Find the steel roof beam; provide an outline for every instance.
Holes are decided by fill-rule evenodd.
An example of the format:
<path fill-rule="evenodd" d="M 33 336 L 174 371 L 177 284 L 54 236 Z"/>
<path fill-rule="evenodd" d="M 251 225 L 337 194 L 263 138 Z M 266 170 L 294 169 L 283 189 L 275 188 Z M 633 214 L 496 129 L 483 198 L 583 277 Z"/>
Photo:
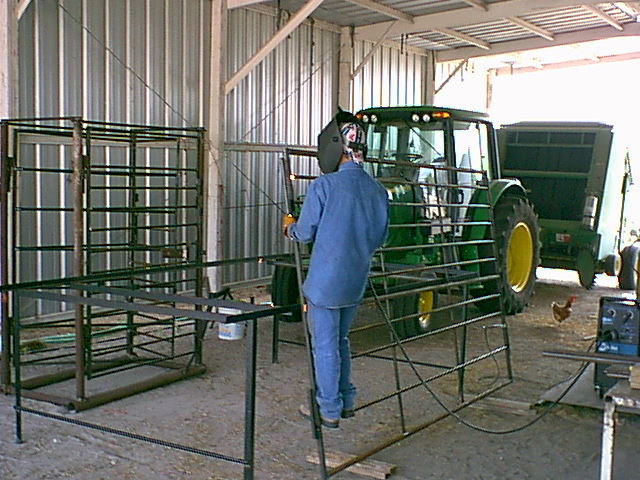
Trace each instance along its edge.
<path fill-rule="evenodd" d="M 624 31 L 614 31 L 608 26 L 573 32 L 564 33 L 555 35 L 554 41 L 550 42 L 548 40 L 540 38 L 534 38 L 496 43 L 491 45 L 492 49 L 488 52 L 483 49 L 475 47 L 469 47 L 453 49 L 445 51 L 436 52 L 436 62 L 454 61 L 469 58 L 498 54 L 516 52 L 548 47 L 573 44 L 609 38 L 623 37 L 640 35 L 640 23 L 632 23 L 626 25 Z"/>
<path fill-rule="evenodd" d="M 31 0 L 20 0 L 17 4 L 15 8 L 17 20 L 20 20 L 22 16 L 25 12 L 31 3 Z"/>
<path fill-rule="evenodd" d="M 454 28 L 462 26 L 475 25 L 500 20 L 506 17 L 515 17 L 546 9 L 572 7 L 578 4 L 582 5 L 599 4 L 600 0 L 506 0 L 487 4 L 488 10 L 483 12 L 475 8 L 467 7 L 413 17 L 413 24 L 402 23 L 394 25 L 390 31 L 390 37 L 396 37 L 404 33 L 418 33 L 440 28 Z M 375 41 L 379 37 L 379 33 L 387 28 L 390 22 L 381 22 L 355 28 L 357 38 Z"/>
<path fill-rule="evenodd" d="M 461 0 L 465 3 L 476 8 L 486 11 L 488 10 L 488 6 L 485 1 L 481 0 Z"/>
<path fill-rule="evenodd" d="M 640 7 L 634 5 L 627 2 L 617 2 L 612 4 L 635 21 L 637 21 L 640 14 Z M 633 2 L 636 3 L 638 2 Z"/>
<path fill-rule="evenodd" d="M 264 3 L 269 0 L 228 0 L 228 10 L 232 9 L 249 6 L 252 5 L 259 3 Z"/>
<path fill-rule="evenodd" d="M 583 5 L 583 8 L 590 12 L 616 29 L 621 31 L 625 28 L 613 18 L 600 9 L 599 7 L 590 5 Z"/>
<path fill-rule="evenodd" d="M 553 33 L 521 18 L 517 17 L 507 17 L 506 20 L 521 27 L 526 30 L 550 41 L 554 41 L 554 37 Z"/>
<path fill-rule="evenodd" d="M 553 70 L 565 68 L 592 65 L 597 62 L 595 62 L 589 59 L 582 59 L 578 60 L 572 60 L 548 64 L 543 65 L 542 70 Z M 607 63 L 635 60 L 640 59 L 640 52 L 632 52 L 624 54 L 598 57 L 598 62 Z M 539 71 L 541 70 L 533 67 L 522 67 L 518 68 L 504 67 L 500 67 L 492 70 L 497 76 L 504 75 L 509 75 Z"/>
<path fill-rule="evenodd" d="M 445 28 L 438 29 L 432 29 L 432 31 L 437 33 L 457 39 L 476 46 L 485 50 L 489 50 L 491 48 L 489 43 L 484 41 L 460 32 L 451 29 Z"/>
<path fill-rule="evenodd" d="M 402 11 L 388 6 L 380 3 L 373 0 L 345 0 L 348 2 L 365 8 L 382 14 L 395 19 L 405 22 L 409 23 L 413 23 L 414 17 Z"/>
<path fill-rule="evenodd" d="M 241 80 L 245 78 L 255 67 L 263 61 L 266 56 L 270 53 L 291 33 L 321 4 L 323 0 L 309 0 L 299 11 L 295 13 L 283 27 L 255 54 L 226 82 L 225 89 L 226 95 L 235 88 Z"/>

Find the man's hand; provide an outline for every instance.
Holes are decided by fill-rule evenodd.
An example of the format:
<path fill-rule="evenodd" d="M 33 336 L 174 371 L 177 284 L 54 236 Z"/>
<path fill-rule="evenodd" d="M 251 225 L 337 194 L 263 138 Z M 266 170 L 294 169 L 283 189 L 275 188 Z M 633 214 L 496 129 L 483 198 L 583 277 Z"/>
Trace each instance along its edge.
<path fill-rule="evenodd" d="M 296 222 L 296 220 L 294 216 L 290 214 L 286 214 L 288 215 L 283 216 L 282 223 L 282 227 L 283 233 L 285 237 L 288 237 L 288 228 L 291 224 Z"/>

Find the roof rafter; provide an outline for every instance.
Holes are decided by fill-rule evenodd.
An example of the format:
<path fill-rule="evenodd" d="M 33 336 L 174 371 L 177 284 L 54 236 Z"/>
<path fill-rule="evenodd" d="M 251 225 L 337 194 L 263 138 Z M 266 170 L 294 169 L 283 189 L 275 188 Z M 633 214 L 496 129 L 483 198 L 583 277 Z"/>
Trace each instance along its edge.
<path fill-rule="evenodd" d="M 543 65 L 542 70 L 551 70 L 588 65 L 592 65 L 594 61 L 587 59 L 581 59 L 547 64 Z M 598 57 L 598 62 L 607 63 L 635 60 L 640 59 L 640 52 L 633 52 L 629 53 L 602 57 Z M 522 73 L 527 73 L 541 70 L 534 67 L 520 67 L 516 68 L 506 67 L 500 67 L 492 70 L 497 75 L 510 75 Z"/>
<path fill-rule="evenodd" d="M 506 0 L 487 4 L 488 10 L 483 12 L 475 8 L 467 7 L 430 14 L 415 16 L 413 24 L 395 24 L 389 32 L 392 38 L 405 33 L 414 33 L 423 32 L 439 28 L 454 28 L 468 25 L 472 25 L 499 20 L 508 17 L 513 17 L 528 14 L 536 10 L 551 9 L 574 6 L 578 3 L 574 0 Z M 356 28 L 356 36 L 361 39 L 366 39 L 374 41 L 378 38 L 380 31 L 384 31 L 390 22 L 381 22 Z M 580 5 L 598 4 L 601 0 L 580 0 Z"/>
<path fill-rule="evenodd" d="M 517 17 L 507 17 L 506 20 L 519 26 L 537 35 L 550 41 L 553 41 L 554 37 L 553 33 L 521 18 Z"/>
<path fill-rule="evenodd" d="M 488 6 L 486 2 L 482 0 L 461 0 L 465 3 L 476 8 L 486 11 L 488 10 Z"/>
<path fill-rule="evenodd" d="M 603 11 L 597 6 L 591 5 L 583 5 L 583 8 L 590 12 L 621 32 L 624 28 L 621 24 L 612 17 Z"/>
<path fill-rule="evenodd" d="M 438 29 L 432 29 L 432 31 L 437 33 L 457 39 L 476 46 L 485 50 L 489 50 L 491 48 L 489 43 L 484 41 L 460 32 L 451 29 L 445 28 Z"/>
<path fill-rule="evenodd" d="M 614 2 L 613 5 L 630 17 L 637 21 L 638 17 L 640 14 L 640 7 L 633 4 L 639 2 L 632 2 L 634 3 L 626 2 Z"/>
<path fill-rule="evenodd" d="M 244 7 L 268 1 L 269 0 L 228 0 L 228 7 L 227 7 L 229 10 L 237 8 Z"/>
<path fill-rule="evenodd" d="M 409 23 L 413 23 L 414 17 L 402 11 L 388 6 L 380 3 L 373 0 L 345 0 L 348 2 L 356 5 L 361 6 L 370 10 L 380 13 L 389 17 Z"/>
<path fill-rule="evenodd" d="M 492 48 L 490 52 L 476 47 L 469 47 L 453 49 L 446 51 L 436 52 L 436 62 L 455 61 L 463 59 L 489 55 L 524 51 L 534 49 L 553 46 L 566 45 L 608 38 L 617 37 L 635 36 L 640 35 L 640 23 L 634 23 L 632 24 L 627 24 L 623 31 L 614 31 L 609 27 L 602 27 L 568 33 L 556 34 L 553 43 L 541 38 L 533 38 L 511 41 L 501 42 L 497 44 L 492 44 Z"/>

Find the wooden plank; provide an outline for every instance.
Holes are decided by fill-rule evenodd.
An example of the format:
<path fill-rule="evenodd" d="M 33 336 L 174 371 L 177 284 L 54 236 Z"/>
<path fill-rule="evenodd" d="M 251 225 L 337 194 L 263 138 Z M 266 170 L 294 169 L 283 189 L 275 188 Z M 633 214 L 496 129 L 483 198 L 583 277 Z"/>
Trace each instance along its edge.
<path fill-rule="evenodd" d="M 348 472 L 377 479 L 385 480 L 397 466 L 384 462 L 368 459 L 357 463 L 345 469 Z M 325 452 L 326 467 L 333 468 L 340 466 L 354 457 L 354 455 L 338 452 Z M 308 463 L 319 464 L 319 455 L 315 452 L 307 455 L 306 459 Z"/>
<path fill-rule="evenodd" d="M 629 378 L 631 389 L 640 389 L 640 364 L 636 364 L 628 368 L 630 368 L 630 374 Z"/>
<path fill-rule="evenodd" d="M 471 405 L 472 408 L 478 408 L 488 410 L 504 412 L 525 416 L 532 416 L 536 415 L 536 412 L 529 403 L 525 402 L 499 398 L 487 397 Z"/>

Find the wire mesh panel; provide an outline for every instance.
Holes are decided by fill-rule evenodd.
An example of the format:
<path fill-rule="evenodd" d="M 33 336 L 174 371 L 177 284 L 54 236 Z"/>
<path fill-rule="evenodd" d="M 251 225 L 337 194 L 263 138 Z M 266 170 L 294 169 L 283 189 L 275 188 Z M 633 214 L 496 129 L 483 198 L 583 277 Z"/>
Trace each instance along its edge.
<path fill-rule="evenodd" d="M 3 198 L 2 283 L 8 285 L 84 276 L 88 278 L 108 272 L 131 271 L 106 286 L 146 290 L 160 294 L 191 292 L 202 293 L 202 274 L 200 269 L 146 271 L 150 268 L 201 262 L 203 250 L 203 130 L 92 122 L 74 118 L 11 120 L 2 123 Z M 20 302 L 20 312 L 3 312 L 3 339 L 9 334 L 8 315 L 18 315 L 31 325 L 25 345 L 33 356 L 30 361 L 31 366 L 46 365 L 47 375 L 53 366 L 75 365 L 75 376 L 88 379 L 137 365 L 122 359 L 137 360 L 143 358 L 146 364 L 176 359 L 175 341 L 185 334 L 194 336 L 193 323 L 175 317 L 159 316 L 149 312 L 136 314 L 116 308 L 88 306 L 80 309 L 62 302 L 50 302 L 34 298 Z M 84 385 L 80 385 L 77 397 L 85 397 Z M 3 358 L 3 383 L 7 383 L 5 362 Z"/>

